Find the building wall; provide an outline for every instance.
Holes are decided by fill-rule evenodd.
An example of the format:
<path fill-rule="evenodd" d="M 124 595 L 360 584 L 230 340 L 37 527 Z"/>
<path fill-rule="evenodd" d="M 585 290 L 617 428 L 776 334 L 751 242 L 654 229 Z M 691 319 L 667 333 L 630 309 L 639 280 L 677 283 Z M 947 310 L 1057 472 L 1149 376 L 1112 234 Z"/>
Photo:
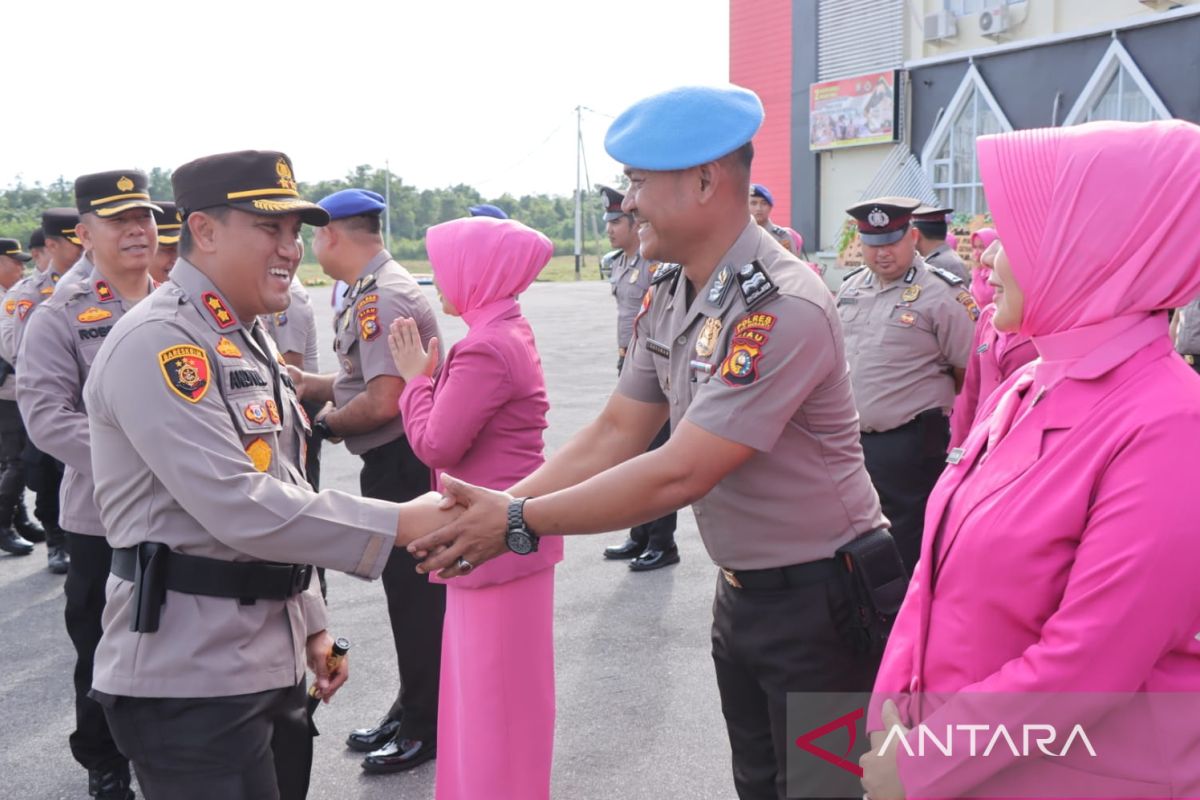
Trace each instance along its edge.
<path fill-rule="evenodd" d="M 873 145 L 820 153 L 821 217 L 820 241 L 822 250 L 829 250 L 836 246 L 840 230 L 847 217 L 844 209 L 858 202 L 879 169 L 882 162 L 893 145 Z M 818 249 L 810 246 L 810 250 Z"/>
<path fill-rule="evenodd" d="M 768 187 L 775 201 L 772 218 L 785 224 L 791 219 L 792 99 L 792 3 L 788 0 L 730 0 L 730 81 L 754 90 L 763 102 L 766 114 L 764 123 L 754 140 L 755 152 L 752 180 Z"/>

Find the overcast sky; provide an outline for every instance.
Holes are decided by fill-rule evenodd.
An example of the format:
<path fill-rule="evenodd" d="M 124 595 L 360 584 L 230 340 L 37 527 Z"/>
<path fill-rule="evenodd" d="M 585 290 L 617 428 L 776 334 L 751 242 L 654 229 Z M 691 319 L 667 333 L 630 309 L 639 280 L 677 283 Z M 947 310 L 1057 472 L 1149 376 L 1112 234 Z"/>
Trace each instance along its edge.
<path fill-rule="evenodd" d="M 299 181 L 339 178 L 357 164 L 385 164 L 407 183 L 424 189 L 467 183 L 489 196 L 538 192 L 569 194 L 575 185 L 575 105 L 584 105 L 583 132 L 591 181 L 610 180 L 620 169 L 603 152 L 603 136 L 613 115 L 641 96 L 682 83 L 717 83 L 728 79 L 728 0 L 403 0 L 374 4 L 340 0 L 190 0 L 148 3 L 41 2 L 5 1 L 5 104 L 11 112 L 0 136 L 0 185 L 10 185 L 19 175 L 28 183 L 124 167 L 174 167 L 201 155 L 246 148 L 283 150 L 292 157 Z"/>

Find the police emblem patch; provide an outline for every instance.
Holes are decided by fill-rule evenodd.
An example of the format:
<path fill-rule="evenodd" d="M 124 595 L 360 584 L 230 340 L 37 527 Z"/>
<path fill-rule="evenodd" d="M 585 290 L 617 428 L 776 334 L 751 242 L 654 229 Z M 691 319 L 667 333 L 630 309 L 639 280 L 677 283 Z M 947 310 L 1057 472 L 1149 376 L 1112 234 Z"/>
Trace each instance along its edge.
<path fill-rule="evenodd" d="M 889 216 L 881 209 L 877 208 L 873 208 L 867 217 L 867 222 L 874 227 L 879 228 L 887 226 L 891 221 Z"/>
<path fill-rule="evenodd" d="M 21 300 L 16 303 L 16 312 L 19 319 L 24 321 L 29 312 L 33 306 L 32 301 L 26 300 Z"/>
<path fill-rule="evenodd" d="M 16 307 L 16 300 L 9 300 L 5 302 L 5 312 L 10 316 L 14 314 Z"/>
<path fill-rule="evenodd" d="M 85 323 L 91 323 L 110 318 L 112 317 L 112 313 L 108 311 L 94 307 L 90 307 L 77 315 L 77 321 Z"/>
<path fill-rule="evenodd" d="M 211 371 L 206 351 L 202 348 L 191 344 L 181 344 L 160 351 L 158 355 L 161 370 L 169 388 L 182 398 L 192 403 L 197 403 L 205 396 L 211 383 L 210 377 Z"/>
<path fill-rule="evenodd" d="M 219 296 L 212 292 L 204 292 L 201 297 L 204 306 L 216 321 L 219 328 L 225 329 L 236 325 L 236 321 Z"/>
<path fill-rule="evenodd" d="M 278 312 L 274 314 L 275 325 L 279 326 L 283 326 L 287 324 L 288 320 L 287 313 L 285 312 Z"/>
<path fill-rule="evenodd" d="M 734 328 L 731 346 L 720 368 L 721 377 L 730 386 L 742 386 L 752 384 L 758 377 L 758 361 L 769 338 L 768 332 L 773 329 L 777 318 L 772 314 L 759 312 L 749 314 L 738 322 Z"/>
<path fill-rule="evenodd" d="M 365 308 L 361 308 L 358 313 L 358 317 L 361 337 L 363 341 L 370 341 L 378 337 L 382 331 L 378 321 L 378 309 L 374 306 L 370 306 Z"/>
<path fill-rule="evenodd" d="M 228 338 L 221 336 L 215 348 L 218 354 L 228 358 L 241 358 L 243 354 L 241 350 L 232 342 Z"/>
<path fill-rule="evenodd" d="M 121 192 L 129 192 L 133 190 L 135 186 L 134 182 L 126 176 L 122 176 L 116 183 L 117 189 Z"/>
<path fill-rule="evenodd" d="M 268 417 L 267 411 L 263 405 L 259 403 L 250 403 L 245 408 L 243 414 L 248 421 L 257 426 L 263 425 L 266 421 Z"/>
<path fill-rule="evenodd" d="M 964 306 L 973 321 L 977 320 L 980 314 L 980 311 L 974 297 L 967 291 L 958 292 L 957 301 Z"/>
<path fill-rule="evenodd" d="M 251 461 L 255 469 L 260 472 L 266 472 L 270 467 L 272 456 L 272 451 L 270 446 L 266 441 L 259 437 L 246 446 L 245 450 Z"/>

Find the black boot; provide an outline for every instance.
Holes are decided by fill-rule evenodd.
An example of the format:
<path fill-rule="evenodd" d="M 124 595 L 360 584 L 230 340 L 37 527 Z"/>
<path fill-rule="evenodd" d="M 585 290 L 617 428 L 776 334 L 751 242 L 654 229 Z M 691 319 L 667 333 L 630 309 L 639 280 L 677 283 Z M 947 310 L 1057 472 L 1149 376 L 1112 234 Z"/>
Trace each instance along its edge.
<path fill-rule="evenodd" d="M 57 525 L 46 525 L 44 529 L 47 548 L 47 569 L 54 574 L 66 574 L 69 566 L 69 554 L 65 534 Z"/>
<path fill-rule="evenodd" d="M 20 556 L 32 554 L 34 548 L 33 544 L 23 538 L 10 526 L 0 528 L 0 549 L 15 556 Z"/>
<path fill-rule="evenodd" d="M 129 768 L 126 763 L 117 767 L 106 770 L 89 770 L 89 793 L 99 800 L 134 800 L 135 795 L 131 788 L 131 777 Z"/>
<path fill-rule="evenodd" d="M 47 539 L 45 532 L 41 525 L 29 517 L 28 512 L 22 499 L 18 499 L 14 507 L 12 524 L 14 528 L 22 537 L 31 542 L 38 543 L 43 542 Z"/>

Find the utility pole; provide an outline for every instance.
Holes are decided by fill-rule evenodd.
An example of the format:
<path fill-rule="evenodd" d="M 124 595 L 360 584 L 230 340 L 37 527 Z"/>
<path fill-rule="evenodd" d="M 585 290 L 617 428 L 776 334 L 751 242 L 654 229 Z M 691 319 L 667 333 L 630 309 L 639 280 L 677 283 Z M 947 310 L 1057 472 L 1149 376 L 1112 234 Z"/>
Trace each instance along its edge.
<path fill-rule="evenodd" d="M 577 149 L 575 207 L 575 219 L 574 226 L 575 240 L 574 245 L 575 267 L 575 280 L 581 280 L 582 254 L 582 236 L 583 232 L 582 219 L 582 151 L 583 145 L 581 123 L 582 105 L 575 108 L 577 116 Z"/>

